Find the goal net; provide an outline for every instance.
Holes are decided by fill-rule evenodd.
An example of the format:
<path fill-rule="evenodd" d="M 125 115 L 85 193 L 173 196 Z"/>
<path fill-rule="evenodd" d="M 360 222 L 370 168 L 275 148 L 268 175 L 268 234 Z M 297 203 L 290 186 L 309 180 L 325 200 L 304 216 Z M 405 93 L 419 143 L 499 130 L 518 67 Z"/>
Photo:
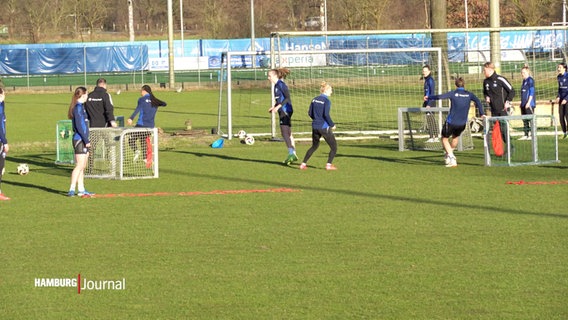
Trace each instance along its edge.
<path fill-rule="evenodd" d="M 156 128 L 90 128 L 91 152 L 88 165 L 85 172 L 85 177 L 90 178 L 100 178 L 125 180 L 130 179 L 159 178 L 158 161 L 158 136 Z"/>
<path fill-rule="evenodd" d="M 268 110 L 273 104 L 272 89 L 266 75 L 270 69 L 284 67 L 292 71 L 285 80 L 289 88 L 294 111 L 292 122 L 294 135 L 311 134 L 311 120 L 306 113 L 312 99 L 320 94 L 320 85 L 322 81 L 328 82 L 333 88 L 331 115 L 337 126 L 336 135 L 361 135 L 385 133 L 397 133 L 397 111 L 400 106 L 414 107 L 421 106 L 423 101 L 423 82 L 421 75 L 423 65 L 429 64 L 437 83 L 442 83 L 441 74 L 436 72 L 441 64 L 441 50 L 437 48 L 423 48 L 369 49 L 358 49 L 258 52 L 226 52 L 223 56 L 223 61 L 219 76 L 220 83 L 218 119 L 218 132 L 231 138 L 236 132 L 243 130 L 249 134 L 279 137 L 280 132 L 275 114 L 268 114 Z M 257 68 L 242 68 L 250 63 Z M 441 84 L 437 90 L 441 94 Z"/>
<path fill-rule="evenodd" d="M 399 151 L 414 150 L 443 150 L 441 139 L 441 129 L 449 113 L 450 108 L 398 108 L 398 131 Z M 472 124 L 477 122 L 470 121 L 461 135 L 458 141 L 457 151 L 471 150 L 474 147 L 471 133 L 472 128 L 479 129 Z"/>
<path fill-rule="evenodd" d="M 485 166 L 510 166 L 533 165 L 555 163 L 559 162 L 558 153 L 558 132 L 555 117 L 551 115 L 518 115 L 514 116 L 493 117 L 486 118 L 484 126 L 485 140 L 484 138 L 485 161 Z M 497 131 L 496 126 L 497 121 L 499 124 L 499 131 Z"/>

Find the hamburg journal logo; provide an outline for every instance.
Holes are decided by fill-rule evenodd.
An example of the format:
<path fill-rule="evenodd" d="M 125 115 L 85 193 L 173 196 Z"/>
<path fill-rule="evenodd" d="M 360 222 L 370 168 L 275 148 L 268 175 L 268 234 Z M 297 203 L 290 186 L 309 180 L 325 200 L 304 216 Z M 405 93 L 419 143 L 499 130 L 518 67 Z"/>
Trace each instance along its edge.
<path fill-rule="evenodd" d="M 34 278 L 34 286 L 37 288 L 75 288 L 80 295 L 83 291 L 117 291 L 126 290 L 126 282 L 125 278 L 119 279 L 89 279 L 78 274 L 76 278 Z"/>

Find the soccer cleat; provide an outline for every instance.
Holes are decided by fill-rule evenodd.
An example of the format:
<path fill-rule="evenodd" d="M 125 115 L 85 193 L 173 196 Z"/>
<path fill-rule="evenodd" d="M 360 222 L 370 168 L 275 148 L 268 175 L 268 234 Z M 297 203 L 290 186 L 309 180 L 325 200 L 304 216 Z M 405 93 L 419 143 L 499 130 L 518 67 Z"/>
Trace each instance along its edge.
<path fill-rule="evenodd" d="M 137 161 L 139 158 L 141 154 L 140 150 L 136 150 L 135 153 L 134 158 L 133 156 L 133 161 Z"/>
<path fill-rule="evenodd" d="M 297 157 L 293 154 L 289 154 L 285 160 L 283 161 L 286 165 L 290 165 L 293 161 L 297 160 Z"/>
<path fill-rule="evenodd" d="M 10 200 L 10 198 L 1 193 L 0 194 L 0 201 L 5 201 Z"/>
<path fill-rule="evenodd" d="M 327 164 L 325 169 L 328 170 L 337 170 L 337 168 L 332 164 Z"/>
<path fill-rule="evenodd" d="M 75 196 L 75 192 L 74 190 L 70 190 L 67 194 L 68 197 L 73 197 Z"/>
<path fill-rule="evenodd" d="M 449 168 L 452 167 L 457 167 L 457 160 L 454 156 L 450 156 L 449 159 L 449 161 L 445 166 Z"/>
<path fill-rule="evenodd" d="M 78 195 L 79 197 L 84 198 L 90 198 L 94 196 L 95 194 L 96 193 L 92 193 L 85 190 L 86 191 L 79 192 Z"/>
<path fill-rule="evenodd" d="M 302 163 L 299 167 L 300 170 L 307 170 L 307 165 L 304 163 Z"/>
<path fill-rule="evenodd" d="M 446 153 L 444 157 L 445 166 L 446 164 L 447 166 L 450 162 L 450 156 Z"/>

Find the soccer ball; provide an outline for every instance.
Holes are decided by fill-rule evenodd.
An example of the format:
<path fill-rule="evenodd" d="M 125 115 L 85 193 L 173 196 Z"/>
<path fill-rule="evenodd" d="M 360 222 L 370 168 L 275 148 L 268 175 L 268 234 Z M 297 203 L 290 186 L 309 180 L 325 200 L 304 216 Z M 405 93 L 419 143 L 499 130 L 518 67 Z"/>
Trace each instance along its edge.
<path fill-rule="evenodd" d="M 253 145 L 255 142 L 255 140 L 253 136 L 249 135 L 247 136 L 246 136 L 244 140 L 245 142 L 245 144 L 249 145 Z"/>
<path fill-rule="evenodd" d="M 21 175 L 27 175 L 29 172 L 29 166 L 27 164 L 23 163 L 22 163 L 18 165 L 17 170 L 18 174 Z"/>
<path fill-rule="evenodd" d="M 239 139 L 244 139 L 247 135 L 245 131 L 243 130 L 239 130 L 241 131 L 238 131 L 237 135 Z"/>

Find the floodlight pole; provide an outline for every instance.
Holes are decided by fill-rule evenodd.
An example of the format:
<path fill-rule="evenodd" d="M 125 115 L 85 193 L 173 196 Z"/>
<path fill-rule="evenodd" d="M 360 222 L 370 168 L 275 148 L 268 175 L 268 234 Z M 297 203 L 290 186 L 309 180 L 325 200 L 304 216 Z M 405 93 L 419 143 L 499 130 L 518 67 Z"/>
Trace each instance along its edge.
<path fill-rule="evenodd" d="M 254 0 L 250 0 L 251 24 L 251 45 L 250 50 L 251 52 L 255 52 L 256 50 L 255 37 L 255 32 L 254 13 Z M 256 57 L 252 55 L 252 67 L 255 68 L 256 66 Z M 229 63 L 229 61 L 226 62 Z"/>
<path fill-rule="evenodd" d="M 183 9 L 183 0 L 181 0 L 179 1 L 180 7 L 180 27 L 181 45 L 181 55 L 183 58 L 184 54 L 184 28 Z"/>
<path fill-rule="evenodd" d="M 169 82 L 169 87 L 174 89 L 175 85 L 174 62 L 174 50 L 173 41 L 174 37 L 173 32 L 173 7 L 172 0 L 167 0 L 168 24 L 168 48 Z"/>
<path fill-rule="evenodd" d="M 130 42 L 134 42 L 134 32 L 133 13 L 133 9 L 132 0 L 127 0 L 128 8 L 128 16 L 129 34 L 129 38 Z"/>

